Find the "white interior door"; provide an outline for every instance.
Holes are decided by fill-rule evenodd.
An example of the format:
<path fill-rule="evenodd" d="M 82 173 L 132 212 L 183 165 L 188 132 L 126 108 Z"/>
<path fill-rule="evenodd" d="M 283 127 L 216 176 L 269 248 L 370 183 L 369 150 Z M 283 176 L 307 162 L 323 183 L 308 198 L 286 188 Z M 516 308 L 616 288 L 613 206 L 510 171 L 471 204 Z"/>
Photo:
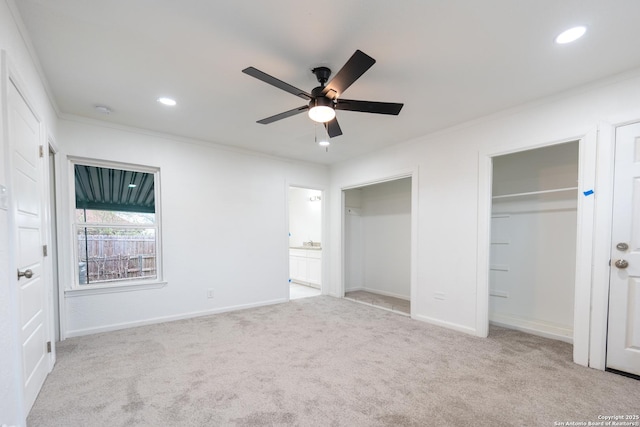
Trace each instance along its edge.
<path fill-rule="evenodd" d="M 607 367 L 633 374 L 640 375 L 640 123 L 618 128 L 616 133 L 614 195 L 611 260 L 609 312 L 607 356 Z"/>
<path fill-rule="evenodd" d="M 8 118 L 9 140 L 11 151 L 11 167 L 15 215 L 16 257 L 18 271 L 16 273 L 19 304 L 21 352 L 24 386 L 24 395 L 26 410 L 30 410 L 49 371 L 47 344 L 49 335 L 47 320 L 46 283 L 43 276 L 42 229 L 42 199 L 43 159 L 39 154 L 41 139 L 40 123 L 14 85 L 10 81 L 8 91 Z"/>

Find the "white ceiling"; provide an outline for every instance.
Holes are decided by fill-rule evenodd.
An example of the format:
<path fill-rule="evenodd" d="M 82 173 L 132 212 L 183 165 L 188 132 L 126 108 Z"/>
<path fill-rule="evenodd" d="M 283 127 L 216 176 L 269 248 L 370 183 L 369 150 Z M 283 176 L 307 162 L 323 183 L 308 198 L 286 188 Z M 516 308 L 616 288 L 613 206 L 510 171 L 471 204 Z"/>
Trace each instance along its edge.
<path fill-rule="evenodd" d="M 640 67 L 640 0 L 410 0 L 326 0 L 322 1 L 280 0 L 259 1 L 251 0 L 15 0 L 58 108 L 63 115 L 75 115 L 307 161 L 330 164 L 619 73 Z M 249 65 L 307 91 L 318 85 L 310 69 L 323 64 L 336 72 L 358 48 L 378 62 L 345 92 L 345 98 L 405 103 L 399 117 L 337 111 L 343 135 L 333 139 L 328 153 L 314 144 L 314 124 L 304 113 L 266 126 L 255 121 L 305 104 L 303 100 L 240 72 Z M 559 32 L 575 25 L 587 25 L 587 35 L 571 45 L 557 45 L 552 41 Z M 155 102 L 160 95 L 175 97 L 179 104 L 171 109 Z M 107 105 L 113 112 L 107 116 L 95 112 L 95 105 Z"/>

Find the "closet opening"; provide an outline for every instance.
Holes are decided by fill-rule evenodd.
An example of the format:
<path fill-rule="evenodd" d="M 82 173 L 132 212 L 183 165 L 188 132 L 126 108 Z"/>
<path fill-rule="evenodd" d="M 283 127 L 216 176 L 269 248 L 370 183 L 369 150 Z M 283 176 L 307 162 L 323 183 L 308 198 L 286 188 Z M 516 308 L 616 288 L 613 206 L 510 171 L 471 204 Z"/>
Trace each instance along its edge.
<path fill-rule="evenodd" d="M 408 177 L 360 187 L 343 190 L 344 200 L 344 242 L 344 297 L 351 300 L 389 310 L 410 317 L 411 291 L 411 238 L 412 216 L 412 178 Z"/>
<path fill-rule="evenodd" d="M 573 344 L 578 215 L 579 140 L 565 143 L 493 157 L 490 258 L 489 275 L 489 320 L 490 324 L 567 342 Z"/>
<path fill-rule="evenodd" d="M 321 295 L 323 254 L 322 245 L 322 190 L 290 186 L 289 191 L 289 300 Z"/>

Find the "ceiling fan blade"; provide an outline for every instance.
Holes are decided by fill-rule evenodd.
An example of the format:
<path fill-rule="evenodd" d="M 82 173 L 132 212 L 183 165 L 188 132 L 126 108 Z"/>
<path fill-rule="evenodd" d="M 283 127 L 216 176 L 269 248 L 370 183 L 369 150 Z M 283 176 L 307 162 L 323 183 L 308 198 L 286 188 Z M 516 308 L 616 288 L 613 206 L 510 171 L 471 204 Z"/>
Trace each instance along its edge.
<path fill-rule="evenodd" d="M 267 118 L 257 121 L 257 123 L 263 124 L 267 124 L 289 117 L 296 115 L 305 111 L 309 109 L 309 105 L 303 105 L 305 106 L 298 107 L 288 111 L 283 112 Z"/>
<path fill-rule="evenodd" d="M 377 61 L 359 50 L 357 50 L 352 56 L 325 87 L 322 94 L 332 99 L 338 97 Z"/>
<path fill-rule="evenodd" d="M 404 104 L 398 103 L 379 102 L 342 99 L 340 97 L 335 104 L 335 110 L 342 110 L 381 114 L 398 115 Z"/>
<path fill-rule="evenodd" d="M 242 72 L 280 89 L 302 98 L 306 100 L 311 100 L 312 96 L 308 93 L 289 84 L 282 81 L 259 70 L 253 67 L 249 67 L 242 70 Z"/>
<path fill-rule="evenodd" d="M 325 127 L 330 138 L 336 137 L 342 135 L 342 132 L 340 127 L 337 121 L 337 118 L 335 118 L 330 121 L 325 123 Z"/>

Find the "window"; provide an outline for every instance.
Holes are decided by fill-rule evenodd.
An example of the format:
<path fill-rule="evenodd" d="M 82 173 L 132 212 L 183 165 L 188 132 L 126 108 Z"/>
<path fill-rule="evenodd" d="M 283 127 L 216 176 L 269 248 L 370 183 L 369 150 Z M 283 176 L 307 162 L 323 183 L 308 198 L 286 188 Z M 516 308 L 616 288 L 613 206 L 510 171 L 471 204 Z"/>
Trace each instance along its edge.
<path fill-rule="evenodd" d="M 82 289 L 97 285 L 102 286 L 147 283 L 161 280 L 160 234 L 158 204 L 157 170 L 138 167 L 109 167 L 105 164 L 92 164 L 92 162 L 78 161 L 72 162 L 75 182 L 74 189 L 75 196 L 74 207 L 74 234 L 76 277 L 76 288 Z"/>

